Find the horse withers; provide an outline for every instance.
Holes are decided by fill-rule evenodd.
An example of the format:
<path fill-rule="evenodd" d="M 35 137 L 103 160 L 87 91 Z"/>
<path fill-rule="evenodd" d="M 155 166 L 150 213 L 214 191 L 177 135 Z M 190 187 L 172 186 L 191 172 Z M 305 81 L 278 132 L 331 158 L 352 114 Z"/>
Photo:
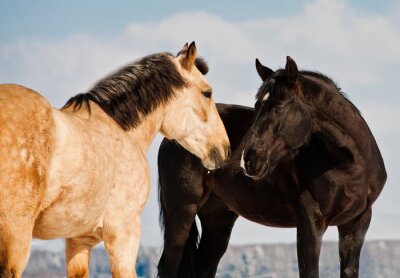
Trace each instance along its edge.
<path fill-rule="evenodd" d="M 315 72 L 299 71 L 294 61 L 288 57 L 286 68 L 274 72 L 257 61 L 256 68 L 263 82 L 257 94 L 256 109 L 234 105 L 216 104 L 227 131 L 232 147 L 232 157 L 223 167 L 209 173 L 201 164 L 198 159 L 172 141 L 165 139 L 161 145 L 158 158 L 161 221 L 164 225 L 164 248 L 158 267 L 160 277 L 214 277 L 220 260 L 227 247 L 233 225 L 239 215 L 258 223 L 268 226 L 286 228 L 297 227 L 298 255 L 300 277 L 319 277 L 318 263 L 322 236 L 328 226 L 337 226 L 339 231 L 340 277 L 358 277 L 360 251 L 370 222 L 372 205 L 379 195 L 386 181 L 386 172 L 379 149 L 371 132 L 357 109 L 345 96 L 330 78 Z M 199 242 L 195 218 L 199 217 L 202 229 Z M 167 162 L 171 155 L 175 158 L 173 162 Z"/>
<path fill-rule="evenodd" d="M 203 75 L 207 73 L 208 67 L 202 59 L 197 58 L 195 42 L 186 44 L 176 57 L 168 53 L 153 54 L 126 66 L 101 80 L 88 92 L 71 98 L 61 110 L 55 109 L 39 94 L 23 86 L 7 84 L 0 85 L 0 154 L 2 161 L 0 168 L 0 277 L 20 277 L 28 259 L 32 237 L 42 239 L 66 238 L 67 277 L 88 277 L 88 265 L 91 248 L 103 240 L 109 256 L 113 277 L 136 277 L 135 266 L 140 236 L 140 215 L 146 202 L 149 190 L 149 170 L 145 154 L 158 130 L 167 138 L 175 139 L 187 150 L 200 158 L 205 168 L 216 169 L 229 157 L 229 140 L 212 98 L 212 89 Z"/>

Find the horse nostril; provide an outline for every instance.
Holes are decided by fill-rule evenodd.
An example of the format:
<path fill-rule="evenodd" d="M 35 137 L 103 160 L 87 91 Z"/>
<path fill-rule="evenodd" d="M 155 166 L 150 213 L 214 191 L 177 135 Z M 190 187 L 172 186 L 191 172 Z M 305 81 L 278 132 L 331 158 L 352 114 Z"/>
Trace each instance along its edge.
<path fill-rule="evenodd" d="M 251 160 L 247 160 L 245 163 L 245 166 L 247 173 L 252 174 L 256 173 L 255 172 L 255 168 L 254 165 Z"/>
<path fill-rule="evenodd" d="M 211 151 L 211 156 L 215 162 L 216 166 L 219 167 L 220 167 L 220 166 L 222 162 L 221 158 L 217 149 L 215 148 L 214 147 Z"/>

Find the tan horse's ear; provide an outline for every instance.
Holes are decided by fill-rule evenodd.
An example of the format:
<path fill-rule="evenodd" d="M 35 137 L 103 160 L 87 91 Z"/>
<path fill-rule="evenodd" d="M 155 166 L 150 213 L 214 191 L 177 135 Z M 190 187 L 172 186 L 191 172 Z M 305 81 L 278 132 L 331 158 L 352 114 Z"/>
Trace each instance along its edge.
<path fill-rule="evenodd" d="M 184 46 L 180 53 L 181 53 L 180 62 L 183 68 L 184 68 L 189 71 L 192 68 L 197 57 L 197 49 L 194 41 L 187 47 L 186 51 L 182 52 L 187 44 Z"/>
<path fill-rule="evenodd" d="M 189 46 L 187 42 L 186 42 L 182 48 L 177 54 L 177 56 L 181 56 L 180 55 L 186 54 L 187 50 Z"/>

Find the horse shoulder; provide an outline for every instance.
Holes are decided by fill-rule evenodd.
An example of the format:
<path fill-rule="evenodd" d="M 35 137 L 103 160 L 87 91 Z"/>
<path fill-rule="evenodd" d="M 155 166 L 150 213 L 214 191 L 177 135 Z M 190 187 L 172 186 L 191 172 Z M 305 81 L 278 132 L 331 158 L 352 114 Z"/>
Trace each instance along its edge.
<path fill-rule="evenodd" d="M 78 113 L 67 111 L 54 109 L 53 112 L 55 124 L 55 144 L 50 163 L 52 192 L 50 192 L 49 200 L 52 199 L 51 195 L 56 195 L 60 193 L 62 188 L 71 185 L 71 189 L 84 192 L 88 185 L 92 187 L 91 191 L 93 194 L 111 190 L 115 177 L 123 147 L 123 144 L 117 131 L 105 124 L 99 124 L 95 114 L 91 115 L 82 111 Z"/>
<path fill-rule="evenodd" d="M 19 85 L 11 84 L 1 84 L 0 89 L 0 156 L 2 159 L 1 183 L 3 187 L 8 185 L 12 186 L 15 190 L 19 189 L 20 196 L 24 195 L 23 191 L 30 196 L 24 200 L 25 204 L 28 199 L 35 202 L 32 206 L 38 209 L 38 202 L 42 199 L 47 183 L 49 158 L 54 146 L 54 121 L 52 115 L 52 108 L 48 101 L 38 93 L 28 88 Z M 8 196 L 15 196 L 15 194 L 8 194 Z M 22 200 L 13 200 L 19 202 Z"/>
<path fill-rule="evenodd" d="M 115 185 L 109 197 L 105 210 L 103 225 L 107 226 L 120 227 L 128 219 L 132 220 L 137 218 L 143 210 L 147 200 L 150 189 L 150 175 L 148 163 L 145 154 L 137 147 L 131 146 L 134 148 L 126 148 L 131 151 L 124 152 L 120 157 L 119 163 L 116 172 Z"/>

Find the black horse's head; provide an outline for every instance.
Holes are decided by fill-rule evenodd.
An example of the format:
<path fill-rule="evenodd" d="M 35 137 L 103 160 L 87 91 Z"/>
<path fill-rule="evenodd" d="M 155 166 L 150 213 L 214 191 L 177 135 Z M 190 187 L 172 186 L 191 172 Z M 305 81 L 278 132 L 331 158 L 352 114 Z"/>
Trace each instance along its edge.
<path fill-rule="evenodd" d="M 255 105 L 256 113 L 256 117 L 250 131 L 242 156 L 242 166 L 246 174 L 255 179 L 260 179 L 272 171 L 281 160 L 295 153 L 301 146 L 307 142 L 311 134 L 312 126 L 312 121 L 310 112 L 308 106 L 303 102 L 304 98 L 301 85 L 298 77 L 299 73 L 295 61 L 288 57 L 285 68 L 275 72 L 264 66 L 256 58 L 256 65 L 257 71 L 263 82 L 257 94 L 257 100 Z"/>

